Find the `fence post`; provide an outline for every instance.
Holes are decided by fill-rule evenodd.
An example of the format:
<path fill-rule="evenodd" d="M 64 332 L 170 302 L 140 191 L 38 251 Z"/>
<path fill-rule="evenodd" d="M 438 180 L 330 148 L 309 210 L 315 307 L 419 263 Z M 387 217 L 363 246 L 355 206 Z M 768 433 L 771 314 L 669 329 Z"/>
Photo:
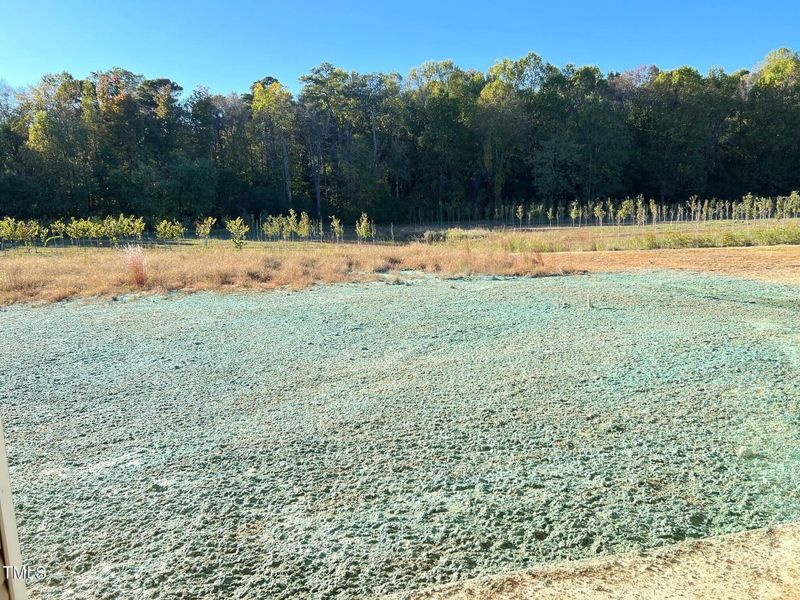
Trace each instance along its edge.
<path fill-rule="evenodd" d="M 0 589 L 0 596 L 6 591 L 10 600 L 27 600 L 27 595 L 23 575 L 24 571 L 20 551 L 13 503 L 11 495 L 11 490 L 4 434 L 1 421 L 0 424 L 0 540 L 3 563 L 2 585 L 4 589 Z M 14 569 L 19 572 L 21 576 L 15 576 Z"/>

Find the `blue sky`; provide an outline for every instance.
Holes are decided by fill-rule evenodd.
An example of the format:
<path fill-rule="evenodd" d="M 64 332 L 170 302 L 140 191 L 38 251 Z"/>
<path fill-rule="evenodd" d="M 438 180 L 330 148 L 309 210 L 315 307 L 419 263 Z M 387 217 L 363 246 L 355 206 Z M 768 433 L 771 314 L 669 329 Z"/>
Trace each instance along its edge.
<path fill-rule="evenodd" d="M 704 72 L 714 65 L 730 70 L 754 66 L 768 51 L 785 45 L 800 51 L 800 10 L 796 1 L 746 2 L 740 0 L 651 2 L 647 0 L 610 2 L 567 1 L 529 2 L 502 0 L 468 1 L 348 1 L 288 0 L 280 2 L 186 0 L 0 0 L 0 78 L 17 87 L 32 83 L 45 73 L 66 70 L 81 78 L 93 71 L 118 66 L 152 77 L 170 77 L 189 90 L 202 83 L 215 92 L 246 91 L 252 81 L 271 74 L 297 91 L 297 77 L 323 61 L 363 72 L 396 70 L 403 75 L 426 60 L 452 59 L 461 67 L 485 70 L 500 57 L 516 58 L 532 50 L 554 64 L 595 64 L 605 71 L 622 71 L 645 63 L 671 69 L 688 63 Z"/>

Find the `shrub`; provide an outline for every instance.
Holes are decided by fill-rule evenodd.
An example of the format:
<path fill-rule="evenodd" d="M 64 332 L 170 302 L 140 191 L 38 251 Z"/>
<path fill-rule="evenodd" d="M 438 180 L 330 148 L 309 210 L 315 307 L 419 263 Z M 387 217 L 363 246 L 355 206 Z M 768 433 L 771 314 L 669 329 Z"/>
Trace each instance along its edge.
<path fill-rule="evenodd" d="M 620 224 L 624 222 L 632 216 L 634 212 L 634 205 L 633 201 L 630 197 L 626 197 L 621 203 L 617 211 L 617 223 Z"/>
<path fill-rule="evenodd" d="M 594 216 L 601 227 L 602 227 L 604 217 L 606 216 L 606 212 L 603 208 L 603 203 L 598 203 L 594 208 L 593 212 Z"/>
<path fill-rule="evenodd" d="M 422 239 L 425 243 L 432 244 L 438 242 L 444 241 L 446 238 L 446 234 L 443 232 L 435 230 L 427 230 L 422 234 Z"/>
<path fill-rule="evenodd" d="M 75 218 L 71 218 L 70 222 L 65 225 L 65 230 L 66 234 L 70 239 L 73 244 L 81 239 L 78 222 Z"/>
<path fill-rule="evenodd" d="M 124 216 L 120 215 L 119 220 L 109 216 L 104 219 L 100 227 L 101 231 L 101 236 L 107 237 L 112 244 L 116 246 L 119 242 L 119 240 L 124 233 Z"/>
<path fill-rule="evenodd" d="M 15 237 L 16 220 L 10 217 L 4 217 L 0 222 L 0 245 L 4 246 L 6 242 L 13 241 Z"/>
<path fill-rule="evenodd" d="M 636 224 L 640 226 L 644 226 L 647 222 L 647 208 L 644 202 L 644 197 L 640 194 L 636 199 L 636 211 L 635 216 L 636 220 Z"/>
<path fill-rule="evenodd" d="M 309 216 L 304 210 L 300 216 L 299 220 L 297 224 L 296 230 L 299 237 L 306 240 L 310 237 L 312 229 L 312 224 Z"/>
<path fill-rule="evenodd" d="M 88 218 L 86 219 L 80 219 L 76 221 L 77 232 L 80 240 L 94 241 L 98 246 L 101 239 L 105 236 L 103 223 L 93 218 Z"/>
<path fill-rule="evenodd" d="M 289 209 L 287 217 L 286 216 L 283 221 L 282 234 L 284 240 L 291 239 L 296 232 L 297 234 L 298 226 L 297 216 L 294 209 Z"/>
<path fill-rule="evenodd" d="M 40 233 L 40 226 L 38 221 L 33 220 L 23 221 L 21 220 L 16 222 L 13 234 L 13 239 L 27 248 L 31 248 L 38 237 Z"/>
<path fill-rule="evenodd" d="M 126 233 L 128 236 L 141 241 L 145 228 L 145 222 L 143 217 L 139 217 L 135 218 L 132 216 L 128 218 Z"/>
<path fill-rule="evenodd" d="M 242 249 L 246 242 L 246 236 L 250 229 L 250 228 L 240 216 L 235 219 L 229 219 L 224 222 L 227 230 L 230 234 L 232 242 L 237 249 Z"/>
<path fill-rule="evenodd" d="M 331 216 L 331 230 L 337 243 L 342 240 L 343 234 L 344 229 L 341 220 L 335 216 Z"/>
<path fill-rule="evenodd" d="M 575 225 L 575 221 L 580 218 L 580 210 L 577 201 L 574 200 L 570 206 L 570 211 L 569 215 L 572 221 L 573 226 Z"/>
<path fill-rule="evenodd" d="M 38 234 L 39 234 L 39 238 L 43 246 L 46 246 L 48 242 L 51 238 L 48 237 L 50 231 L 49 227 L 44 226 L 40 226 Z"/>
<path fill-rule="evenodd" d="M 195 223 L 195 231 L 197 236 L 204 241 L 204 244 L 207 244 L 214 224 L 216 223 L 217 219 L 209 216 L 204 219 L 200 220 Z"/>
<path fill-rule="evenodd" d="M 58 219 L 50 224 L 50 230 L 52 234 L 48 241 L 55 239 L 63 239 L 66 231 L 66 224 L 62 220 Z"/>
<path fill-rule="evenodd" d="M 157 238 L 161 240 L 177 240 L 183 237 L 185 230 L 183 226 L 178 220 L 170 221 L 165 219 L 156 224 L 155 230 Z"/>
<path fill-rule="evenodd" d="M 281 236 L 283 219 L 281 216 L 275 217 L 270 214 L 262 224 L 262 230 L 267 237 L 274 240 Z"/>
<path fill-rule="evenodd" d="M 374 225 L 370 221 L 366 213 L 362 212 L 361 216 L 357 222 L 355 228 L 357 237 L 359 242 L 371 237 L 374 237 Z"/>

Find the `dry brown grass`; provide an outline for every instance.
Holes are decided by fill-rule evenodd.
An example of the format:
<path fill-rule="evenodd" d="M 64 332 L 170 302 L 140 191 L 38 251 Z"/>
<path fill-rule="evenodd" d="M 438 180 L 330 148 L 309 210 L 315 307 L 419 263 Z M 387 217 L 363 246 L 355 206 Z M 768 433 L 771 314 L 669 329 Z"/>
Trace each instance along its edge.
<path fill-rule="evenodd" d="M 429 231 L 426 235 L 443 244 L 459 244 L 468 239 L 473 246 L 516 251 L 533 250 L 543 252 L 576 252 L 697 248 L 762 246 L 800 243 L 800 219 L 766 220 L 753 221 L 720 221 L 647 224 L 643 226 L 617 225 L 539 228 L 527 229 L 466 229 L 454 228 Z M 422 232 L 413 229 L 403 234 L 422 236 Z"/>
<path fill-rule="evenodd" d="M 48 302 L 78 297 L 110 296 L 134 292 L 149 292 L 252 289 L 263 290 L 278 288 L 301 289 L 317 283 L 334 283 L 372 280 L 397 271 L 416 270 L 448 277 L 482 274 L 525 276 L 645 269 L 684 269 L 800 283 L 800 246 L 596 252 L 555 252 L 542 255 L 535 252 L 515 252 L 465 241 L 459 244 L 411 244 L 399 245 L 292 243 L 252 243 L 240 252 L 222 241 L 207 247 L 195 243 L 171 248 L 148 248 L 144 250 L 144 274 L 132 268 L 129 256 L 117 249 L 51 249 L 28 253 L 22 251 L 0 252 L 0 304 L 43 301 Z"/>
<path fill-rule="evenodd" d="M 416 270 L 447 276 L 486 274 L 537 276 L 563 272 L 560 267 L 549 268 L 537 252 L 512 253 L 488 249 L 473 251 L 468 247 L 437 247 L 420 244 L 393 246 L 346 244 L 289 243 L 285 244 L 251 244 L 241 251 L 222 243 L 206 247 L 195 244 L 171 248 L 149 248 L 144 250 L 146 269 L 121 250 L 99 248 L 40 250 L 36 253 L 8 252 L 0 256 L 0 304 L 33 301 L 55 301 L 73 297 L 108 296 L 140 291 L 161 292 L 176 290 L 188 291 L 291 288 L 300 290 L 316 283 L 332 283 L 372 280 L 385 273 L 404 270 Z"/>
<path fill-rule="evenodd" d="M 143 248 L 139 245 L 126 245 L 122 250 L 126 266 L 130 274 L 132 284 L 138 287 L 144 286 L 148 279 L 146 267 L 146 261 Z"/>

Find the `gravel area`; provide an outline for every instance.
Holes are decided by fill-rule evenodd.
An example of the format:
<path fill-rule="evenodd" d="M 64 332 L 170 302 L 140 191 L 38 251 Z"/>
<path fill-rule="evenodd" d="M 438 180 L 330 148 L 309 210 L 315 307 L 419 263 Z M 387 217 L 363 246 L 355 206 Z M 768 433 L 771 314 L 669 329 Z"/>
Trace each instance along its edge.
<path fill-rule="evenodd" d="M 331 286 L 296 292 L 175 295 L 12 307 L 0 310 L 0 398 L 25 563 L 47 566 L 47 577 L 28 583 L 31 598 L 362 598 L 530 567 L 551 561 L 585 558 L 800 519 L 800 292 L 789 285 L 665 272 L 530 279 L 477 278 L 445 281 L 405 274 L 397 281 Z"/>

